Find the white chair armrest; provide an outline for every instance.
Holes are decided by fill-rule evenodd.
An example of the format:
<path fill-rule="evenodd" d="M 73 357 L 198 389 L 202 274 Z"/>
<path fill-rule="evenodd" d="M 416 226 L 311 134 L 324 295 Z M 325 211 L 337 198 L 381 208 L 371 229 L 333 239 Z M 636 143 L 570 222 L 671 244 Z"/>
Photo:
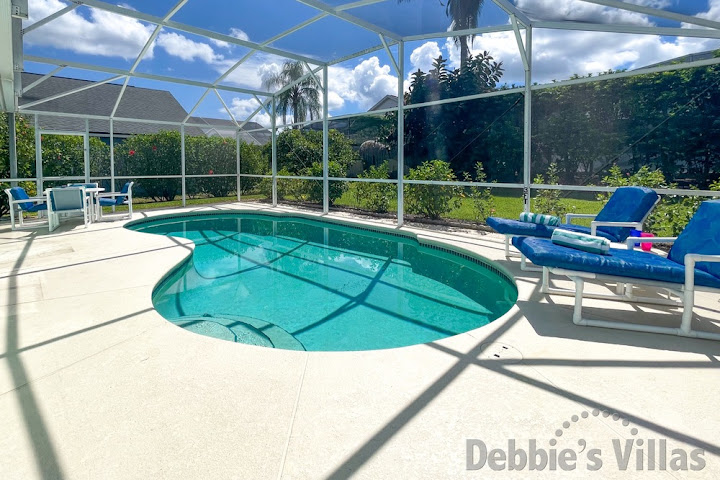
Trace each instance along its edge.
<path fill-rule="evenodd" d="M 629 249 L 634 249 L 635 243 L 652 243 L 650 244 L 659 243 L 674 243 L 678 237 L 627 237 L 626 243 Z"/>
<path fill-rule="evenodd" d="M 127 196 L 131 195 L 129 193 L 111 192 L 109 193 L 101 193 L 97 195 L 97 198 L 107 198 L 121 196 Z"/>
<path fill-rule="evenodd" d="M 637 229 L 642 229 L 643 222 L 624 222 L 602 221 L 591 221 L 591 235 L 595 235 L 598 226 L 628 227 L 633 227 Z"/>
<path fill-rule="evenodd" d="M 13 204 L 17 204 L 29 202 L 43 202 L 47 201 L 47 197 L 43 196 L 38 196 L 40 197 L 30 197 L 26 199 L 14 200 L 13 200 L 9 203 Z"/>
<path fill-rule="evenodd" d="M 693 253 L 685 254 L 684 260 L 685 268 L 685 287 L 690 290 L 694 289 L 695 264 L 698 262 L 713 262 L 717 263 L 720 262 L 720 255 L 697 254 Z"/>
<path fill-rule="evenodd" d="M 585 214 L 573 213 L 569 213 L 565 215 L 565 223 L 571 223 L 572 219 L 579 218 L 594 218 L 598 215 L 596 214 Z"/>

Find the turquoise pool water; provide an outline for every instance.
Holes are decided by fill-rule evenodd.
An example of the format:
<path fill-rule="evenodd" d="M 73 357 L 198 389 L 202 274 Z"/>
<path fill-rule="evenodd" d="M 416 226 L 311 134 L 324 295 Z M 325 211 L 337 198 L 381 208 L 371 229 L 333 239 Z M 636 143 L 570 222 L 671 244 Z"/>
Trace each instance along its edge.
<path fill-rule="evenodd" d="M 194 332 L 226 340 L 278 348 L 320 351 L 342 351 L 380 349 L 425 343 L 471 330 L 487 324 L 507 312 L 517 300 L 517 290 L 513 282 L 488 261 L 421 245 L 414 238 L 297 217 L 281 217 L 252 213 L 235 213 L 161 218 L 133 223 L 128 227 L 136 231 L 192 239 L 196 245 L 192 256 L 167 276 L 153 292 L 153 305 L 166 319 Z"/>

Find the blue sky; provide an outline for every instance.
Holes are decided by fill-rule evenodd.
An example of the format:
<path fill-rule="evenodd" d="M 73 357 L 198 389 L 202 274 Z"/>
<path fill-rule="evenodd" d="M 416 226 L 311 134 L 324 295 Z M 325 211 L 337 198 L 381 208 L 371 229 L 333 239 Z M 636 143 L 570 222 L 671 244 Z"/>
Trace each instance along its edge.
<path fill-rule="evenodd" d="M 687 54 L 720 47 L 720 42 L 701 38 L 634 35 L 536 29 L 534 33 L 534 82 L 545 82 L 567 78 L 574 73 L 585 74 L 620 68 L 635 68 Z M 82 6 L 26 35 L 25 54 L 119 68 L 129 68 L 154 29 L 152 24 Z M 322 12 L 293 0 L 189 0 L 171 20 L 258 43 L 262 43 Z M 137 71 L 213 83 L 248 52 L 247 48 L 164 27 Z M 397 75 L 387 54 L 381 50 L 331 67 L 329 82 L 330 111 L 333 115 L 365 111 L 385 95 L 397 93 Z M 377 35 L 338 18 L 328 16 L 273 43 L 269 46 L 323 61 L 328 61 L 380 44 Z M 352 15 L 403 36 L 446 31 L 450 24 L 440 0 L 414 0 L 398 4 L 396 0 L 346 10 Z M 533 18 L 551 21 L 566 19 L 585 22 L 689 28 L 677 22 L 574 0 L 513 0 L 515 4 Z M 509 84 L 522 84 L 523 78 L 522 65 L 513 34 L 507 31 L 475 37 L 473 52 L 488 51 L 507 68 L 503 80 Z M 405 49 L 406 71 L 427 70 L 433 59 L 442 54 L 454 68 L 459 64 L 459 50 L 449 38 L 407 42 Z M 284 58 L 259 51 L 248 58 L 223 84 L 264 91 L 263 80 L 281 68 Z M 626 0 L 631 3 L 664 8 L 676 12 L 720 21 L 720 0 Z M 170 90 L 189 112 L 205 89 L 166 83 L 132 79 L 131 85 Z M 243 119 L 258 107 L 256 101 L 248 95 L 222 91 L 222 98 L 238 119 Z M 123 0 L 119 5 L 162 17 L 175 5 L 176 0 Z M 508 16 L 491 0 L 487 0 L 478 21 L 479 26 L 508 25 Z M 67 5 L 63 0 L 30 0 L 31 23 Z M 194 114 L 222 118 L 228 117 L 219 99 L 209 94 Z M 83 70 L 65 69 L 60 75 L 91 79 L 104 79 L 110 75 Z M 55 67 L 26 61 L 26 71 L 44 73 Z M 348 0 L 325 0 L 329 6 L 342 6 Z M 268 115 L 262 113 L 256 119 L 267 124 Z"/>

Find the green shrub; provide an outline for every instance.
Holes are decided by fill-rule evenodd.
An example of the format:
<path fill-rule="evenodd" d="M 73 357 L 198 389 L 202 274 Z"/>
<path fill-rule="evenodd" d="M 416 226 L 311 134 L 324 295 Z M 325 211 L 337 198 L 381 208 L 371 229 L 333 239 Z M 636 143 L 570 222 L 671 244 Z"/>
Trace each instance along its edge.
<path fill-rule="evenodd" d="M 181 137 L 179 132 L 173 131 L 162 131 L 154 134 L 133 135 L 115 147 L 115 155 L 116 175 L 121 176 L 170 175 L 181 175 Z M 161 200 L 172 201 L 179 192 L 180 182 L 176 179 L 138 179 L 137 184 L 139 190 L 144 191 L 146 195 L 157 201 Z"/>
<path fill-rule="evenodd" d="M 532 211 L 538 213 L 553 215 L 557 216 L 561 218 L 569 211 L 566 206 L 561 200 L 562 194 L 561 190 L 543 189 L 538 191 L 533 201 Z M 550 163 L 547 173 L 547 183 L 543 174 L 537 174 L 532 183 L 539 184 L 559 185 L 559 171 L 556 163 Z"/>
<path fill-rule="evenodd" d="M 495 202 L 490 188 L 476 187 L 474 186 L 469 188 L 465 196 L 470 199 L 474 208 L 474 212 L 475 220 L 479 222 L 484 222 L 494 212 Z M 484 170 L 482 163 L 478 162 L 475 165 L 476 176 L 475 181 L 482 183 L 487 181 L 487 175 Z M 471 177 L 467 172 L 464 175 L 464 181 L 472 181 Z"/>
<path fill-rule="evenodd" d="M 408 184 L 405 199 L 407 211 L 413 214 L 419 214 L 434 219 L 438 219 L 443 215 L 460 206 L 460 200 L 461 188 L 456 186 L 442 185 L 426 185 Z M 448 162 L 437 159 L 423 162 L 420 166 L 410 169 L 406 179 L 411 180 L 456 181 L 457 179 Z"/>
<path fill-rule="evenodd" d="M 383 183 L 353 182 L 351 186 L 354 192 L 359 206 L 375 212 L 384 213 L 389 210 L 390 203 L 396 194 L 396 186 L 391 183 Z M 357 176 L 360 178 L 367 179 L 389 179 L 389 166 L 388 161 L 385 161 L 378 166 L 372 165 L 365 171 Z"/>
<path fill-rule="evenodd" d="M 304 183 L 308 200 L 315 203 L 323 203 L 323 181 L 319 180 L 311 180 Z M 329 189 L 328 193 L 330 205 L 334 205 L 335 201 L 341 197 L 348 188 L 346 182 L 336 181 L 331 181 L 329 184 Z M 329 161 L 328 166 L 328 175 L 331 177 L 344 177 L 346 173 L 346 167 L 335 161 Z M 321 163 L 314 163 L 310 168 L 306 169 L 303 175 L 308 176 L 323 177 L 323 169 Z"/>

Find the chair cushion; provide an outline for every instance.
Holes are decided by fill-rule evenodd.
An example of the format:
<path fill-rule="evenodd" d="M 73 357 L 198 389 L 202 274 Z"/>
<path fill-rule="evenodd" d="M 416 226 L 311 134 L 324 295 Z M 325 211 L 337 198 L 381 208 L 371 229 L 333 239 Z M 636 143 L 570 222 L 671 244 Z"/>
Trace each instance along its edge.
<path fill-rule="evenodd" d="M 26 192 L 22 187 L 13 187 L 9 190 L 14 201 L 29 199 L 29 197 Z M 16 204 L 23 210 L 27 210 L 31 209 L 35 204 L 31 201 L 24 202 Z"/>
<path fill-rule="evenodd" d="M 504 234 L 541 237 L 546 238 L 550 238 L 555 227 L 539 224 L 526 222 L 522 222 L 518 220 L 507 219 L 498 217 L 488 217 L 485 223 L 499 233 Z"/>
<path fill-rule="evenodd" d="M 98 199 L 100 205 L 105 207 L 121 205 L 126 201 L 127 197 L 125 196 L 118 196 L 113 198 L 111 197 L 102 197 Z"/>
<path fill-rule="evenodd" d="M 678 237 L 668 255 L 670 259 L 683 265 L 685 254 L 692 253 L 714 255 L 720 255 L 720 200 L 711 200 L 702 203 L 688 224 Z M 720 263 L 698 262 L 695 268 L 709 273 L 720 278 Z"/>
<path fill-rule="evenodd" d="M 678 284 L 683 284 L 685 280 L 685 270 L 684 266 L 664 257 L 643 251 L 611 248 L 607 255 L 600 255 L 586 252 L 554 244 L 550 240 L 538 238 L 528 238 L 514 237 L 513 243 L 522 253 L 536 265 L 540 266 L 561 268 L 578 271 L 632 278 L 661 281 Z M 720 288 L 720 278 L 702 270 L 695 268 L 695 281 L 696 285 L 715 288 Z"/>
<path fill-rule="evenodd" d="M 486 219 L 486 224 L 498 232 L 502 234 L 547 238 L 551 238 L 553 231 L 557 228 L 568 230 L 579 233 L 584 233 L 589 235 L 592 230 L 588 227 L 571 224 L 562 224 L 555 227 L 547 225 L 543 225 L 515 220 L 496 217 L 490 217 Z M 598 230 L 595 234 L 611 241 L 617 241 L 614 236 L 606 232 Z"/>
<path fill-rule="evenodd" d="M 31 207 L 32 208 L 26 209 L 26 211 L 31 212 L 35 212 L 47 210 L 47 205 L 46 203 L 42 203 L 40 204 L 36 204 Z"/>
<path fill-rule="evenodd" d="M 619 187 L 611 196 L 607 203 L 594 220 L 599 221 L 636 222 L 642 221 L 652 209 L 660 196 L 654 190 L 644 187 Z M 603 231 L 605 237 L 615 242 L 624 242 L 630 234 L 632 228 L 624 227 L 615 227 L 601 226 L 597 228 L 598 233 Z"/>

